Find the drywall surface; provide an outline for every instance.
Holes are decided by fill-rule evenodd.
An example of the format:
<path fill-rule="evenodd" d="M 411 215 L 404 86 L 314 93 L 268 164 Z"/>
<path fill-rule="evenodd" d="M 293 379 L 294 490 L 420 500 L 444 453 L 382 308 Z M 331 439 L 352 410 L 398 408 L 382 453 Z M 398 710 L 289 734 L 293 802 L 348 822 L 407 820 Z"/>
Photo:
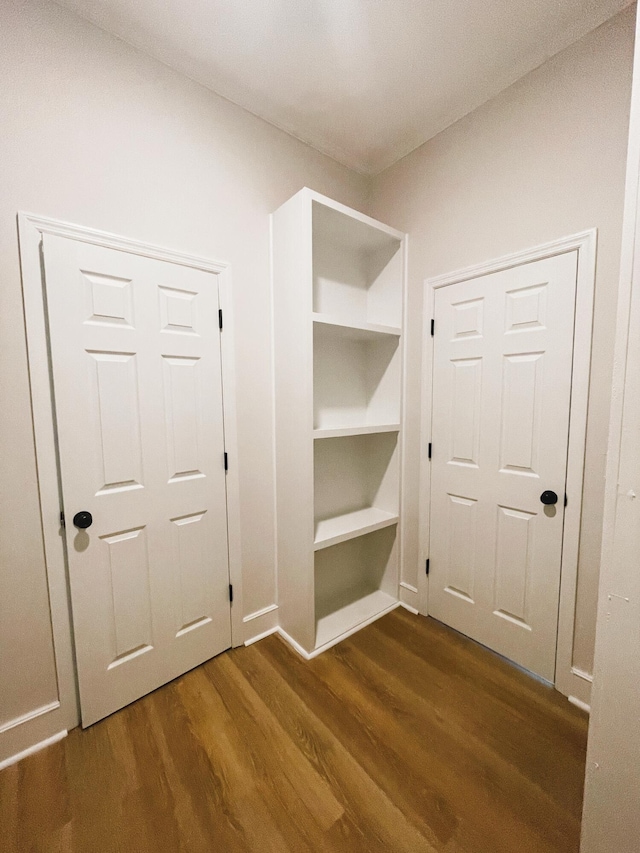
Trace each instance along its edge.
<path fill-rule="evenodd" d="M 0 75 L 4 92 L 0 107 L 0 332 L 0 398 L 3 404 L 0 431 L 0 726 L 56 699 L 57 690 L 39 514 L 15 213 L 24 210 L 231 263 L 235 319 L 237 390 L 240 458 L 230 463 L 240 465 L 242 555 L 245 614 L 250 614 L 275 602 L 269 252 L 269 213 L 305 185 L 355 207 L 362 207 L 366 194 L 364 179 L 59 7 L 42 1 L 3 0 L 0 12 Z"/>
<path fill-rule="evenodd" d="M 573 666 L 590 674 L 592 670 L 605 476 L 605 463 L 613 353 L 632 66 L 635 10 L 632 6 L 406 157 L 373 181 L 369 213 L 409 233 L 409 364 L 412 372 L 409 378 L 407 458 L 416 460 L 419 450 L 420 395 L 419 380 L 423 280 L 594 227 L 598 227 L 598 254 L 589 414 Z M 420 558 L 416 518 L 408 518 L 404 565 L 410 568 L 404 581 L 416 586 Z M 418 466 L 405 467 L 408 513 L 418 504 Z"/>
<path fill-rule="evenodd" d="M 640 750 L 640 660 L 637 651 L 640 640 L 640 504 L 637 498 L 640 488 L 640 273 L 637 261 L 640 246 L 639 193 L 640 163 L 640 19 L 637 23 L 633 87 L 616 336 L 603 534 L 603 542 L 591 717 L 589 729 L 581 844 L 581 853 L 636 853 L 640 848 L 640 767 L 638 761 Z"/>

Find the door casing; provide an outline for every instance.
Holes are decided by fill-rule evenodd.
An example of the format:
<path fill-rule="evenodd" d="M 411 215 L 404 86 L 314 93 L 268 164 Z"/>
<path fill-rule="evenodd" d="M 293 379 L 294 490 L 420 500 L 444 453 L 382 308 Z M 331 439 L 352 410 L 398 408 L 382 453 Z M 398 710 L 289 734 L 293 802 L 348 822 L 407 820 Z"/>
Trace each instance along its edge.
<path fill-rule="evenodd" d="M 18 224 L 31 399 L 41 520 L 58 685 L 58 700 L 36 719 L 38 727 L 28 734 L 31 743 L 36 743 L 52 732 L 71 729 L 79 724 L 79 712 L 66 561 L 60 529 L 61 496 L 56 444 L 55 423 L 41 245 L 45 233 L 210 272 L 216 276 L 224 322 L 221 347 L 223 400 L 223 418 L 226 448 L 230 462 L 226 478 L 229 570 L 235 598 L 231 609 L 232 646 L 243 644 L 243 623 L 239 491 L 231 276 L 228 264 L 164 248 L 108 233 L 27 213 L 19 212 Z"/>
<path fill-rule="evenodd" d="M 562 548 L 560 597 L 556 659 L 555 688 L 576 704 L 588 710 L 592 676 L 573 666 L 573 643 L 582 501 L 591 355 L 597 236 L 595 228 L 530 249 L 429 279 L 424 281 L 420 487 L 420 563 L 418 567 L 418 604 L 420 613 L 428 615 L 428 579 L 423 567 L 429 555 L 430 494 L 431 484 L 428 444 L 431 439 L 433 344 L 431 328 L 437 289 L 478 277 L 577 250 L 576 314 L 574 328 L 572 382 L 568 449 L 567 484 L 568 504 L 566 508 Z"/>

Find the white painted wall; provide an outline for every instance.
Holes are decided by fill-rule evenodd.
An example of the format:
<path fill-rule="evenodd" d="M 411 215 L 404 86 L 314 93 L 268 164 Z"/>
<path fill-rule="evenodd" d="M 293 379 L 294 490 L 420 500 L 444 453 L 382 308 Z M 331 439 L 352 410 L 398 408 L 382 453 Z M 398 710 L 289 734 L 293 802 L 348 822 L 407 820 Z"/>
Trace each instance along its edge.
<path fill-rule="evenodd" d="M 417 503 L 420 405 L 418 368 L 421 342 L 422 280 L 595 227 L 599 230 L 592 369 L 579 573 L 574 666 L 591 673 L 592 667 L 605 475 L 605 464 L 616 305 L 633 46 L 634 10 L 633 6 L 561 53 L 374 179 L 368 213 L 410 233 L 409 363 L 414 369 L 409 379 L 407 463 L 405 471 L 407 493 L 405 563 L 410 569 L 404 580 L 415 587 L 419 563 Z"/>
<path fill-rule="evenodd" d="M 640 463 L 640 202 L 640 19 L 636 31 L 636 45 L 622 250 L 609 443 L 594 678 L 588 748 L 581 853 L 636 853 L 640 848 L 640 660 L 638 653 L 640 638 Z"/>
<path fill-rule="evenodd" d="M 17 210 L 25 210 L 231 263 L 234 293 L 245 613 L 252 613 L 275 602 L 269 264 L 269 213 L 305 185 L 353 206 L 362 207 L 367 189 L 363 178 L 55 5 L 39 0 L 3 0 L 0 16 L 0 78 L 2 82 L 0 153 L 0 398 L 3 407 L 0 428 L 0 726 L 55 699 L 57 692 L 38 506 L 22 306 L 16 222 Z"/>

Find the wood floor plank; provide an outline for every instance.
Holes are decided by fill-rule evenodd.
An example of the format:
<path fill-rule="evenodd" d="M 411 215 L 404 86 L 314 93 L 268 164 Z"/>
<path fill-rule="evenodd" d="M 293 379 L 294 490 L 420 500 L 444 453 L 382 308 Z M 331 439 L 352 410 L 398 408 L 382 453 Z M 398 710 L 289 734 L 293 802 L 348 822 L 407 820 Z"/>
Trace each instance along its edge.
<path fill-rule="evenodd" d="M 233 828 L 233 838 L 219 849 L 250 849 L 287 850 L 287 837 L 294 836 L 301 851 L 312 849 L 294 824 L 298 817 L 293 818 L 288 812 L 288 806 L 294 811 L 305 811 L 301 799 L 287 778 L 277 772 L 277 767 L 269 763 L 268 746 L 256 742 L 245 732 L 243 715 L 237 712 L 236 699 L 232 693 L 219 694 L 203 667 L 182 680 L 178 687 L 179 696 L 190 721 L 194 735 L 204 747 L 210 765 L 218 778 L 218 789 L 214 796 L 212 817 Z M 217 669 L 225 658 L 217 658 L 208 665 Z"/>
<path fill-rule="evenodd" d="M 435 714 L 433 706 L 407 687 L 403 670 L 386 671 L 375 661 L 363 654 L 351 643 L 345 643 L 336 655 L 349 671 L 349 679 L 361 685 L 362 691 L 367 691 L 368 685 L 384 683 L 384 689 L 377 688 L 373 695 L 379 710 L 393 703 L 395 730 L 394 742 L 407 744 L 406 748 L 417 761 L 431 761 L 430 770 L 439 780 L 442 795 L 447 797 L 460 820 L 478 827 L 477 804 L 481 799 L 490 803 L 489 811 L 500 814 L 502 828 L 510 826 L 521 834 L 523 847 L 538 848 L 541 839 L 546 839 L 550 850 L 556 849 L 577 833 L 576 818 L 553 797 L 551 792 L 537 785 L 531 777 L 472 732 L 469 720 L 461 718 L 455 707 L 444 708 L 442 713 Z M 521 824 L 521 801 L 529 802 L 532 817 L 526 831 Z M 488 849 L 496 849 L 500 842 L 483 829 Z M 535 831 L 535 837 L 526 843 L 523 836 L 529 828 Z"/>
<path fill-rule="evenodd" d="M 227 832 L 227 823 L 215 819 L 219 811 L 219 798 L 212 793 L 217 787 L 214 781 L 215 773 L 199 740 L 193 733 L 191 720 L 182 707 L 176 692 L 177 686 L 171 685 L 172 690 L 161 690 L 151 696 L 146 711 L 146 722 L 155 740 L 166 783 L 171 795 L 167 808 L 178 832 L 182 848 L 191 853 L 204 853 L 211 849 L 212 839 L 222 848 L 232 842 L 238 850 L 249 849 L 239 843 L 237 837 Z"/>
<path fill-rule="evenodd" d="M 489 796 L 495 794 L 485 777 L 490 767 L 474 761 L 470 769 L 453 738 L 443 748 L 439 748 L 444 736 L 442 730 L 436 738 L 431 738 L 431 727 L 425 724 L 424 739 L 403 731 L 397 717 L 402 711 L 399 705 L 402 688 L 391 694 L 379 678 L 369 680 L 335 665 L 342 653 L 334 649 L 332 654 L 317 659 L 295 671 L 297 688 L 308 702 L 323 703 L 323 722 L 335 727 L 343 741 L 377 784 L 389 793 L 407 816 L 422 832 L 435 831 L 438 844 L 444 846 L 454 835 L 459 849 L 479 853 L 512 850 L 512 837 L 518 837 L 521 851 L 555 850 L 557 809 L 549 808 L 548 821 L 543 824 L 544 829 L 554 830 L 552 839 L 547 839 L 529 822 L 521 820 L 517 792 L 507 791 L 516 802 L 503 798 L 492 801 Z M 282 650 L 275 637 L 271 645 L 265 644 L 275 661 L 281 659 Z M 313 691 L 316 699 L 312 700 L 306 691 Z M 313 668 L 313 681 L 307 674 Z M 564 843 L 566 834 L 560 833 Z"/>
<path fill-rule="evenodd" d="M 270 663 L 266 655 L 265 643 L 236 653 L 237 665 L 278 718 L 292 740 L 331 785 L 337 796 L 343 803 L 347 816 L 356 829 L 356 834 L 351 836 L 351 849 L 373 851 L 403 850 L 430 853 L 435 849 L 406 819 L 404 815 L 354 759 L 350 752 L 309 707 L 290 684 L 287 678 L 283 678 Z M 366 837 L 362 831 L 363 825 L 368 827 Z"/>
<path fill-rule="evenodd" d="M 322 831 L 327 831 L 344 813 L 344 809 L 333 794 L 331 788 L 317 772 L 287 735 L 277 718 L 272 714 L 260 696 L 252 689 L 247 689 L 247 681 L 236 667 L 236 655 L 218 658 L 214 665 L 204 667 L 204 671 L 219 691 L 235 699 L 234 720 L 241 731 L 245 743 L 250 743 L 255 751 L 258 746 L 263 746 L 262 756 L 256 756 L 256 760 L 261 760 L 265 771 L 272 775 L 275 770 L 295 789 L 302 804 Z"/>
<path fill-rule="evenodd" d="M 228 748 L 234 756 L 233 767 L 228 770 L 240 775 L 236 797 L 244 799 L 246 791 L 251 791 L 253 807 L 245 808 L 238 818 L 242 821 L 253 820 L 257 809 L 260 813 L 260 822 L 248 828 L 253 834 L 254 844 L 258 844 L 260 837 L 277 839 L 273 849 L 286 850 L 294 839 L 302 851 L 322 849 L 322 832 L 319 828 L 320 823 L 331 825 L 341 816 L 342 810 L 332 796 L 329 787 L 320 788 L 321 780 L 312 778 L 301 755 L 292 751 L 290 742 L 284 743 L 275 722 L 263 708 L 257 718 L 253 720 L 252 707 L 254 700 L 246 683 L 244 691 L 236 691 L 230 671 L 233 667 L 228 656 L 218 658 L 201 671 L 200 675 L 210 686 L 204 689 L 205 697 L 210 695 L 213 682 L 229 714 L 229 723 L 225 726 L 221 720 L 217 728 L 226 736 Z M 309 810 L 310 800 L 308 786 L 326 801 L 313 815 Z M 208 729 L 215 718 L 214 710 L 210 706 L 201 721 Z M 271 830 L 264 831 L 271 824 Z"/>
<path fill-rule="evenodd" d="M 0 850 L 4 853 L 337 853 L 568 853 L 578 850 L 587 727 L 587 718 L 553 690 L 441 624 L 398 609 L 312 661 L 304 661 L 277 636 L 223 654 L 87 730 L 74 730 L 66 739 L 0 772 Z"/>
<path fill-rule="evenodd" d="M 115 714 L 102 724 L 83 731 L 76 728 L 63 743 L 67 786 L 71 803 L 72 851 L 88 849 L 97 842 L 101 853 L 115 853 L 127 849 L 144 849 L 149 842 L 138 796 L 137 776 L 131 777 L 128 772 L 128 764 L 121 761 L 121 751 L 125 748 L 111 732 L 115 728 L 119 731 L 121 722 Z M 133 728 L 140 712 L 139 708 L 132 706 L 125 711 L 127 726 L 127 736 L 137 740 L 138 734 Z M 156 784 L 156 773 L 149 784 Z M 120 749 L 114 750 L 113 743 L 118 743 Z"/>
<path fill-rule="evenodd" d="M 59 784 L 59 779 L 64 777 L 65 767 L 65 755 L 59 750 L 45 750 L 33 756 L 33 761 L 18 764 L 18 773 L 20 797 L 18 803 L 18 849 L 53 850 L 59 849 L 67 834 L 66 829 L 71 819 L 69 797 L 67 787 Z M 42 841 L 46 843 L 31 842 L 29 826 L 31 821 L 40 827 Z"/>
<path fill-rule="evenodd" d="M 14 764 L 0 772 L 0 850 L 18 850 L 20 786 L 19 782 L 20 764 Z"/>
<path fill-rule="evenodd" d="M 586 742 L 586 716 L 569 703 L 562 695 L 509 662 L 435 620 L 418 617 L 401 608 L 392 620 L 381 620 L 379 627 L 385 634 L 398 637 L 401 643 L 439 668 L 447 681 L 453 677 L 476 689 L 483 703 L 501 703 L 513 709 L 522 709 L 526 700 L 527 718 L 543 727 L 539 731 L 557 732 L 562 739 L 575 740 L 583 749 Z M 554 727 L 548 726 L 550 719 L 554 719 Z"/>
<path fill-rule="evenodd" d="M 571 738 L 565 726 L 551 725 L 548 718 L 542 727 L 538 725 L 528 697 L 519 697 L 516 710 L 507 706 L 490 690 L 488 699 L 472 686 L 453 677 L 434 689 L 434 658 L 427 662 L 412 652 L 401 642 L 391 641 L 379 632 L 361 632 L 340 648 L 346 650 L 354 647 L 364 653 L 383 672 L 397 673 L 403 687 L 432 707 L 434 725 L 440 726 L 444 723 L 464 729 L 476 748 L 488 750 L 501 760 L 506 770 L 515 769 L 535 784 L 552 799 L 563 803 L 572 812 L 579 812 L 582 795 L 581 771 L 586 747 L 586 728 L 579 713 L 569 715 L 583 735 L 578 742 Z M 477 649 L 478 665 L 492 665 L 494 656 L 486 650 Z M 538 688 L 547 701 L 555 701 L 554 691 L 524 676 Z M 561 761 L 548 760 L 548 753 L 560 749 Z M 513 674 L 523 675 L 511 667 Z M 562 703 L 571 708 L 563 696 Z"/>
<path fill-rule="evenodd" d="M 435 844 L 445 842 L 453 835 L 457 819 L 445 800 L 439 798 L 437 789 L 427 771 L 416 776 L 414 765 L 402 762 L 388 734 L 388 727 L 394 724 L 392 713 L 388 715 L 382 727 L 376 726 L 371 707 L 365 704 L 356 693 L 344 688 L 343 675 L 336 663 L 335 653 L 332 649 L 325 655 L 308 662 L 290 659 L 288 650 L 279 638 L 273 637 L 263 644 L 263 652 L 283 676 L 289 679 L 302 699 L 313 707 L 322 721 L 351 753 L 369 776 L 377 782 L 384 776 L 384 791 L 398 806 L 408 820 Z M 333 675 L 327 679 L 327 664 Z"/>

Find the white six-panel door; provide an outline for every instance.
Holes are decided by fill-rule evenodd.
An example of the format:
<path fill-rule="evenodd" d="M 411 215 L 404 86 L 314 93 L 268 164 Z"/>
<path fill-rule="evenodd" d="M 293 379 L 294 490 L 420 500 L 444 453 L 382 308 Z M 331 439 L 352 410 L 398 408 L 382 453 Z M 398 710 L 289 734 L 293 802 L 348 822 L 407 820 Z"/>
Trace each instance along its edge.
<path fill-rule="evenodd" d="M 551 681 L 554 681 L 570 404 L 577 261 L 576 251 L 436 289 L 433 377 L 429 614 Z M 554 506 L 541 503 L 544 491 L 555 491 L 559 500 Z"/>
<path fill-rule="evenodd" d="M 215 274 L 46 234 L 43 248 L 62 496 L 66 519 L 66 543 L 70 580 L 75 643 L 83 726 L 100 719 L 229 647 L 231 643 L 218 291 Z M 90 512 L 94 521 L 86 530 L 74 526 L 73 517 L 81 511 Z"/>

